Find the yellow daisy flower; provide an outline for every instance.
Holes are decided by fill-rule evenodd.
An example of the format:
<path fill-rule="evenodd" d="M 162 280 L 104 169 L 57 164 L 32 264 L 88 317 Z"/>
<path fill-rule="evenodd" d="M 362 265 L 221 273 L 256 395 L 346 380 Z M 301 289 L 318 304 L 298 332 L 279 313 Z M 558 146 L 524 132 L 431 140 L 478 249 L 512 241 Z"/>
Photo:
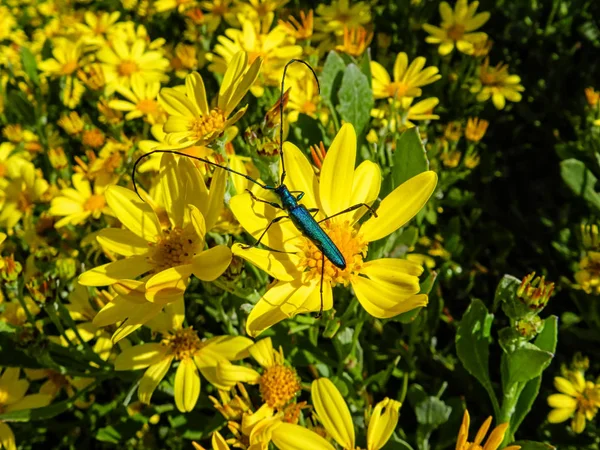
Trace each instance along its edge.
<path fill-rule="evenodd" d="M 115 342 L 126 336 L 157 315 L 167 303 L 181 299 L 192 274 L 204 281 L 213 281 L 223 273 L 231 261 L 231 250 L 226 246 L 220 244 L 205 251 L 205 234 L 214 227 L 222 210 L 226 181 L 226 171 L 220 170 L 214 173 L 209 193 L 198 170 L 188 158 L 175 159 L 172 154 L 164 154 L 154 198 L 144 194 L 147 203 L 141 201 L 133 191 L 119 186 L 111 186 L 105 193 L 108 205 L 126 229 L 109 228 L 101 230 L 96 238 L 105 251 L 125 257 L 80 274 L 79 283 L 88 286 L 100 286 L 111 285 L 118 295 L 98 313 L 94 320 L 95 326 L 103 326 L 124 321 L 112 337 Z M 135 277 L 145 276 L 141 281 L 135 281 Z"/>
<path fill-rule="evenodd" d="M 350 0 L 333 0 L 330 5 L 320 4 L 316 7 L 316 12 L 318 16 L 316 28 L 326 33 L 334 32 L 336 34 L 341 35 L 344 31 L 344 27 L 351 28 L 356 28 L 368 24 L 371 20 L 371 13 L 369 5 L 367 3 L 360 1 L 350 5 Z"/>
<path fill-rule="evenodd" d="M 510 75 L 508 72 L 508 65 L 500 63 L 494 67 L 489 67 L 489 58 L 488 57 L 478 69 L 479 74 L 479 78 L 470 91 L 477 94 L 476 99 L 481 102 L 485 102 L 491 98 L 496 109 L 503 109 L 507 100 L 514 102 L 519 102 L 522 98 L 521 92 L 525 89 L 520 83 L 521 79 L 518 75 Z"/>
<path fill-rule="evenodd" d="M 157 81 L 161 82 L 168 81 L 168 77 L 165 73 L 169 66 L 169 61 L 157 50 L 148 50 L 146 40 L 139 38 L 129 45 L 118 36 L 114 36 L 100 48 L 96 55 L 101 64 L 107 86 L 108 93 L 112 93 L 118 85 L 128 89 L 134 79 L 142 79 L 148 83 Z"/>
<path fill-rule="evenodd" d="M 509 426 L 509 423 L 501 424 L 494 428 L 483 446 L 481 444 L 487 433 L 492 422 L 492 416 L 488 417 L 478 431 L 473 442 L 469 442 L 468 438 L 470 423 L 470 417 L 468 411 L 465 409 L 462 422 L 457 439 L 456 450 L 497 450 L 504 438 L 504 436 Z M 519 450 L 521 447 L 517 445 L 512 445 L 503 448 L 503 450 Z"/>
<path fill-rule="evenodd" d="M 317 117 L 320 98 L 316 82 L 313 76 L 306 71 L 298 72 L 303 76 L 298 76 L 290 77 L 290 82 L 291 86 L 289 92 L 288 102 L 286 106 L 289 111 L 288 116 L 288 121 L 292 123 L 297 121 L 300 113 L 307 115 L 313 118 Z"/>
<path fill-rule="evenodd" d="M 363 207 L 351 213 L 340 215 L 322 223 L 323 228 L 344 256 L 347 266 L 342 271 L 325 258 L 323 289 L 323 311 L 333 308 L 332 287 L 339 284 L 352 286 L 359 301 L 370 314 L 379 318 L 388 318 L 427 304 L 427 295 L 417 295 L 420 289 L 418 277 L 424 271 L 421 266 L 406 260 L 387 258 L 364 262 L 369 243 L 385 237 L 405 224 L 423 207 L 435 189 L 438 175 L 429 170 L 412 178 L 397 188 L 382 201 L 377 210 L 378 217 L 372 217 L 357 227 L 357 221 L 368 211 Z M 313 243 L 301 234 L 290 221 L 281 221 L 273 224 L 263 238 L 262 243 L 275 251 L 256 248 L 248 249 L 238 243 L 232 247 L 233 253 L 258 266 L 277 280 L 253 308 L 247 320 L 247 331 L 253 337 L 276 323 L 300 313 L 318 311 L 322 308 L 320 291 L 322 255 Z M 308 208 L 319 208 L 315 217 L 318 221 L 359 203 L 372 204 L 379 194 L 381 179 L 380 168 L 368 160 L 355 169 L 356 151 L 356 135 L 352 124 L 344 124 L 332 144 L 324 160 L 318 180 L 309 161 L 295 145 L 284 142 L 284 155 L 288 178 L 286 184 L 290 190 L 304 192 L 302 203 Z M 235 216 L 246 231 L 256 238 L 263 233 L 278 211 L 268 204 L 254 201 L 250 194 L 246 193 L 232 198 L 230 206 Z"/>
<path fill-rule="evenodd" d="M 573 287 L 580 289 L 589 294 L 598 295 L 600 294 L 600 252 L 594 251 L 587 251 L 579 263 L 579 269 L 574 276 L 577 283 Z"/>
<path fill-rule="evenodd" d="M 216 365 L 223 360 L 236 360 L 248 357 L 247 349 L 253 343 L 250 339 L 240 336 L 219 336 L 202 341 L 192 327 L 182 327 L 184 316 L 183 300 L 168 306 L 164 315 L 164 327 L 153 327 L 154 331 L 160 331 L 163 337 L 161 343 L 147 343 L 130 347 L 117 356 L 115 363 L 115 370 L 134 370 L 147 369 L 142 378 L 138 388 L 138 397 L 142 403 L 150 404 L 152 394 L 175 360 L 179 362 L 175 376 L 174 391 L 175 403 L 179 411 L 188 412 L 194 409 L 200 393 L 200 379 L 199 372 L 212 384 L 218 388 L 224 389 L 216 375 Z"/>
<path fill-rule="evenodd" d="M 475 13 L 480 2 L 476 1 L 469 4 L 466 0 L 457 0 L 453 11 L 450 5 L 446 2 L 441 2 L 439 8 L 442 21 L 440 28 L 429 24 L 423 24 L 423 29 L 431 35 L 426 38 L 426 42 L 433 44 L 439 44 L 438 53 L 443 56 L 450 54 L 453 50 L 455 46 L 461 52 L 467 54 L 473 54 L 474 50 L 474 44 L 487 40 L 487 34 L 483 32 L 474 32 L 488 21 L 490 14 L 489 12 Z"/>
<path fill-rule="evenodd" d="M 35 168 L 33 164 L 26 162 L 17 165 L 15 177 L 10 181 L 6 179 L 0 181 L 0 226 L 4 227 L 10 230 L 25 216 L 31 214 L 36 203 L 46 200 L 44 196 L 49 188 L 49 184 L 43 177 L 40 171 Z"/>
<path fill-rule="evenodd" d="M 84 15 L 84 23 L 79 23 L 75 24 L 76 29 L 83 35 L 84 39 L 87 39 L 89 43 L 102 43 L 107 33 L 119 19 L 121 13 L 117 11 L 109 13 L 110 12 L 99 11 L 95 13 L 91 11 L 86 11 Z"/>
<path fill-rule="evenodd" d="M 295 370 L 287 366 L 281 348 L 277 351 L 273 349 L 272 340 L 268 337 L 257 342 L 248 349 L 249 353 L 264 369 L 262 374 L 248 367 L 236 366 L 231 364 L 227 361 L 220 363 L 217 368 L 217 374 L 223 382 L 232 386 L 239 382 L 259 385 L 259 389 L 263 402 L 272 408 L 281 410 L 296 397 L 301 388 L 299 379 Z"/>
<path fill-rule="evenodd" d="M 38 68 L 47 75 L 54 77 L 73 75 L 79 69 L 85 66 L 92 59 L 88 56 L 85 56 L 86 44 L 81 41 L 74 42 L 69 39 L 56 39 L 53 43 L 53 48 L 52 52 L 53 58 L 42 61 L 38 64 Z"/>
<path fill-rule="evenodd" d="M 465 137 L 468 141 L 475 142 L 479 142 L 484 136 L 486 132 L 489 125 L 488 121 L 475 117 L 469 117 L 467 123 L 465 130 Z"/>
<path fill-rule="evenodd" d="M 413 105 L 414 97 L 405 97 L 398 101 L 388 100 L 388 109 L 378 108 L 371 109 L 371 116 L 380 120 L 383 126 L 388 128 L 393 132 L 417 126 L 412 121 L 435 120 L 439 119 L 439 115 L 433 114 L 433 110 L 439 103 L 439 99 L 435 97 L 427 98 L 419 101 Z"/>
<path fill-rule="evenodd" d="M 0 376 L 0 412 L 5 413 L 47 406 L 51 400 L 51 396 L 43 394 L 35 394 L 25 395 L 29 387 L 29 382 L 25 379 L 19 379 L 20 368 L 4 368 Z M 0 421 L 0 442 L 6 450 L 16 450 L 15 436 L 7 423 Z"/>
<path fill-rule="evenodd" d="M 126 88 L 118 85 L 115 90 L 129 101 L 112 99 L 107 105 L 113 109 L 120 111 L 127 112 L 125 116 L 125 120 L 131 120 L 143 117 L 148 123 L 153 124 L 159 123 L 163 124 L 166 119 L 166 113 L 159 104 L 157 99 L 160 89 L 160 83 L 157 81 L 147 83 L 141 78 L 133 78 L 131 84 L 131 88 Z"/>
<path fill-rule="evenodd" d="M 258 58 L 262 59 L 261 77 L 256 78 L 251 90 L 252 94 L 258 97 L 263 95 L 265 86 L 278 86 L 286 63 L 291 59 L 300 57 L 302 53 L 302 47 L 295 45 L 295 41 L 282 26 L 277 26 L 268 33 L 257 30 L 254 21 L 242 20 L 241 29 L 229 29 L 225 32 L 225 36 L 220 36 L 216 39 L 220 42 L 214 47 L 214 53 L 206 56 L 211 63 L 208 70 L 218 73 L 225 73 L 240 51 L 246 52 L 251 63 Z M 269 29 L 270 24 L 264 28 Z"/>
<path fill-rule="evenodd" d="M 328 434 L 332 438 L 345 450 L 357 450 L 355 439 L 355 431 L 352 417 L 344 398 L 332 382 L 326 378 L 321 378 L 312 382 L 311 391 L 312 400 L 317 416 Z M 379 450 L 388 442 L 398 423 L 401 402 L 386 398 L 375 406 L 368 425 L 367 436 L 367 450 Z M 283 423 L 272 428 L 272 441 L 280 450 L 296 450 L 300 448 L 308 448 L 316 450 L 333 450 L 334 448 L 328 441 L 313 431 L 297 425 Z"/>
<path fill-rule="evenodd" d="M 548 415 L 548 421 L 551 423 L 560 423 L 572 418 L 571 422 L 571 426 L 574 432 L 581 433 L 584 431 L 587 421 L 593 420 L 597 413 L 600 406 L 600 386 L 590 381 L 585 381 L 584 372 L 580 370 L 574 370 L 565 372 L 565 377 L 554 377 L 554 386 L 560 393 L 550 395 L 547 400 L 549 405 L 554 408 Z"/>
<path fill-rule="evenodd" d="M 426 59 L 422 57 L 418 57 L 408 65 L 408 57 L 406 53 L 402 52 L 397 55 L 393 70 L 394 81 L 391 80 L 389 74 L 382 65 L 374 61 L 371 61 L 371 69 L 373 81 L 373 93 L 376 99 L 387 98 L 399 99 L 403 97 L 417 97 L 421 95 L 421 87 L 432 83 L 442 78 L 437 67 L 431 66 L 424 69 Z"/>
<path fill-rule="evenodd" d="M 174 10 L 176 9 L 178 13 L 184 13 L 188 9 L 193 7 L 197 5 L 197 0 L 156 0 L 154 3 L 154 7 L 158 13 L 163 12 Z"/>
<path fill-rule="evenodd" d="M 104 214 L 113 216 L 111 209 L 107 206 L 105 194 L 107 188 L 116 183 L 118 179 L 115 177 L 109 180 L 108 184 L 102 182 L 100 179 L 95 182 L 93 189 L 89 180 L 88 181 L 82 173 L 75 173 L 72 177 L 72 188 L 67 188 L 63 189 L 52 199 L 49 214 L 58 217 L 64 217 L 55 223 L 55 227 L 59 228 L 69 225 L 78 225 L 84 223 L 91 218 L 98 220 Z"/>
<path fill-rule="evenodd" d="M 207 98 L 204 83 L 201 76 L 196 72 L 186 76 L 185 94 L 176 88 L 163 88 L 159 95 L 159 103 L 166 110 L 168 117 L 163 129 L 166 134 L 166 139 L 173 148 L 182 148 L 194 145 L 205 145 L 222 134 L 227 128 L 240 119 L 247 109 L 247 105 L 230 117 L 231 114 L 245 95 L 258 75 L 262 62 L 261 58 L 256 58 L 247 70 L 248 56 L 243 52 L 238 52 L 232 59 L 225 73 L 215 107 L 210 110 Z"/>

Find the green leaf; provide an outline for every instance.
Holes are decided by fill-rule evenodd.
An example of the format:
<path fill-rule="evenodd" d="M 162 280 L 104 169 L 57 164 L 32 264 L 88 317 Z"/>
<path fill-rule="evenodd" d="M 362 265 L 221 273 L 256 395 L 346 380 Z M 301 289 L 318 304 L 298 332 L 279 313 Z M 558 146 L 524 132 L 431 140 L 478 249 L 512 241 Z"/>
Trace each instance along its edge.
<path fill-rule="evenodd" d="M 511 275 L 505 274 L 496 288 L 494 300 L 494 309 L 498 307 L 499 304 L 502 304 L 503 312 L 513 319 L 512 302 L 516 296 L 517 290 L 521 283 L 521 280 Z"/>
<path fill-rule="evenodd" d="M 592 172 L 588 170 L 583 162 L 575 159 L 568 159 L 560 163 L 561 169 L 561 175 L 564 181 L 575 194 L 582 197 L 593 207 L 598 211 L 600 211 L 600 196 L 594 189 L 597 179 Z"/>
<path fill-rule="evenodd" d="M 40 82 L 38 73 L 37 64 L 34 56 L 30 50 L 25 47 L 21 47 L 21 59 L 25 73 L 27 74 L 29 78 L 34 84 L 34 85 L 38 86 Z"/>
<path fill-rule="evenodd" d="M 429 169 L 429 163 L 426 154 L 425 148 L 421 140 L 417 126 L 404 131 L 399 135 L 396 141 L 396 147 L 393 154 L 392 163 L 392 190 L 414 176 Z"/>
<path fill-rule="evenodd" d="M 463 316 L 457 330 L 456 339 L 456 347 L 458 356 L 466 370 L 478 380 L 486 390 L 492 402 L 496 416 L 499 410 L 498 401 L 494 392 L 489 373 L 489 345 L 491 341 L 490 331 L 494 315 L 489 313 L 485 305 L 480 300 L 476 299 L 471 302 L 469 307 Z"/>
<path fill-rule="evenodd" d="M 107 426 L 98 430 L 95 437 L 98 441 L 111 443 L 115 444 L 119 443 L 121 439 L 121 435 L 115 428 L 111 426 Z"/>
<path fill-rule="evenodd" d="M 452 408 L 445 404 L 446 403 L 433 395 L 418 403 L 415 409 L 416 418 L 418 423 L 422 425 L 427 425 L 435 428 L 446 422 L 451 414 Z"/>
<path fill-rule="evenodd" d="M 539 442 L 531 441 L 516 441 L 512 444 L 521 446 L 521 450 L 554 450 L 557 448 L 549 444 Z"/>
<path fill-rule="evenodd" d="M 511 426 L 510 424 L 511 433 L 514 435 L 522 422 L 531 409 L 536 398 L 537 398 L 541 384 L 541 375 L 527 382 L 523 389 L 516 404 L 514 413 L 511 418 Z M 554 353 L 556 349 L 558 326 L 558 319 L 555 315 L 544 320 L 544 327 L 534 342 L 536 346 L 543 350 Z"/>
<path fill-rule="evenodd" d="M 343 76 L 340 88 L 338 92 L 339 103 L 338 110 L 342 119 L 354 125 L 358 137 L 362 134 L 370 120 L 370 113 L 374 103 L 373 94 L 367 76 L 363 74 L 355 64 L 350 64 L 346 69 Z"/>
<path fill-rule="evenodd" d="M 535 345 L 530 343 L 525 343 L 513 352 L 507 355 L 507 367 L 508 375 L 507 386 L 509 387 L 515 383 L 526 382 L 540 375 L 544 369 L 548 366 L 552 359 L 554 354 L 548 351 L 542 350 Z"/>
<path fill-rule="evenodd" d="M 368 47 L 360 61 L 359 64 L 362 73 L 366 75 L 369 82 L 369 85 L 372 86 L 372 76 L 370 64 L 371 60 L 371 49 L 369 48 Z"/>
<path fill-rule="evenodd" d="M 335 102 L 332 96 L 339 90 L 343 75 L 346 65 L 341 57 L 334 51 L 330 51 L 325 61 L 320 79 L 320 90 L 322 98 L 327 102 L 333 105 Z"/>

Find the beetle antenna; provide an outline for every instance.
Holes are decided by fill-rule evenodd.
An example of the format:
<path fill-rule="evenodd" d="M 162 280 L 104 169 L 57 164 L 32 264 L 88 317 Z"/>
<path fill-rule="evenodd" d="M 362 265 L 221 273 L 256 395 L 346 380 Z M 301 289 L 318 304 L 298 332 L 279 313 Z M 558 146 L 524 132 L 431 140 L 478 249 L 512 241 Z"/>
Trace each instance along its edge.
<path fill-rule="evenodd" d="M 222 165 L 213 162 L 203 158 L 187 154 L 179 151 L 171 150 L 166 150 L 157 149 L 140 156 L 135 162 L 132 169 L 132 181 L 134 189 L 139 198 L 143 200 L 139 193 L 135 177 L 137 167 L 141 160 L 153 154 L 162 153 L 169 153 L 197 160 L 216 167 L 223 169 L 227 171 L 243 177 L 248 180 L 258 185 L 264 189 L 273 190 L 273 187 L 264 184 L 256 180 L 249 176 Z"/>
<path fill-rule="evenodd" d="M 280 185 L 284 183 L 285 178 L 286 174 L 283 153 L 283 117 L 284 103 L 283 99 L 284 95 L 284 85 L 285 77 L 288 66 L 296 62 L 304 64 L 312 73 L 316 81 L 319 94 L 320 94 L 320 86 L 319 81 L 317 75 L 315 71 L 310 64 L 303 60 L 293 59 L 286 63 L 284 67 L 281 83 L 281 90 L 279 106 L 280 112 L 280 156 L 282 167 L 282 172 L 281 176 Z"/>

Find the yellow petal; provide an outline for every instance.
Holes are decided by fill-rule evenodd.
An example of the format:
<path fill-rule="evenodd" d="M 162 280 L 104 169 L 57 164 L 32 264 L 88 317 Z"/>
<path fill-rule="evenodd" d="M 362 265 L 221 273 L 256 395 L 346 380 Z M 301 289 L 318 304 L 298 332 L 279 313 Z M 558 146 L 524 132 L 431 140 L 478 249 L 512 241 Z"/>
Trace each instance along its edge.
<path fill-rule="evenodd" d="M 572 382 L 571 382 L 565 378 L 561 377 L 554 377 L 554 385 L 558 391 L 573 397 L 577 396 L 578 392 Z"/>
<path fill-rule="evenodd" d="M 189 278 L 192 272 L 192 264 L 187 264 L 166 269 L 152 276 L 146 283 L 146 292 L 145 296 L 148 301 L 162 303 L 162 304 L 175 301 L 182 296 L 186 289 L 189 282 Z"/>
<path fill-rule="evenodd" d="M 196 233 L 200 239 L 202 243 L 199 247 L 203 247 L 204 239 L 206 232 L 206 224 L 203 216 L 197 207 L 191 204 L 188 204 L 188 208 L 190 216 L 190 221 Z"/>
<path fill-rule="evenodd" d="M 379 450 L 385 445 L 393 433 L 398 423 L 400 402 L 386 398 L 375 406 L 368 426 L 367 441 L 367 446 L 368 450 Z"/>
<path fill-rule="evenodd" d="M 577 400 L 570 396 L 563 394 L 551 394 L 547 399 L 548 405 L 554 408 L 568 408 L 574 410 L 577 408 Z"/>
<path fill-rule="evenodd" d="M 326 378 L 321 378 L 314 381 L 311 386 L 311 397 L 318 417 L 330 436 L 342 447 L 348 449 L 353 449 L 355 446 L 355 438 L 354 427 L 350 412 L 341 394 L 332 382 Z"/>
<path fill-rule="evenodd" d="M 134 256 L 109 263 L 87 271 L 80 275 L 78 279 L 79 283 L 85 286 L 103 286 L 113 284 L 120 280 L 125 279 L 135 278 L 151 270 L 154 266 L 148 262 L 144 256 Z"/>
<path fill-rule="evenodd" d="M 222 437 L 218 431 L 217 431 L 213 433 L 211 444 L 212 443 L 213 450 L 230 450 L 230 448 L 223 437 Z"/>
<path fill-rule="evenodd" d="M 213 281 L 221 275 L 227 268 L 231 262 L 232 256 L 231 250 L 227 247 L 223 245 L 218 245 L 202 252 L 193 258 L 191 265 L 191 271 L 196 277 L 203 281 Z"/>
<path fill-rule="evenodd" d="M 3 411 L 7 413 L 11 412 L 44 407 L 50 404 L 52 400 L 52 396 L 45 394 L 32 394 L 24 397 L 17 402 L 7 406 Z"/>
<path fill-rule="evenodd" d="M 274 353 L 272 342 L 270 336 L 257 342 L 249 348 L 249 353 L 263 368 L 267 368 L 272 366 L 275 364 Z"/>
<path fill-rule="evenodd" d="M 0 448 L 7 450 L 17 450 L 15 438 L 14 434 L 8 425 L 4 422 L 0 422 Z"/>
<path fill-rule="evenodd" d="M 249 193 L 246 193 L 233 197 L 230 202 L 230 207 L 234 215 L 246 232 L 250 234 L 257 240 L 267 228 L 273 219 L 277 217 L 286 215 L 283 211 L 275 208 L 265 203 L 253 200 Z M 301 234 L 289 219 L 284 219 L 270 226 L 268 231 L 262 238 L 261 243 L 267 247 L 277 250 L 286 251 L 286 244 L 290 243 L 297 239 Z"/>
<path fill-rule="evenodd" d="M 509 426 L 509 423 L 504 423 L 495 427 L 488 438 L 484 447 L 483 450 L 497 450 L 499 446 L 502 442 L 504 438 L 505 433 Z"/>
<path fill-rule="evenodd" d="M 232 364 L 226 360 L 222 360 L 217 363 L 216 370 L 216 375 L 219 380 L 220 384 L 233 387 L 239 382 L 254 384 L 258 383 L 261 376 L 258 372 L 251 368 Z"/>
<path fill-rule="evenodd" d="M 295 424 L 287 423 L 282 423 L 272 431 L 272 440 L 276 447 L 281 450 L 304 450 L 308 449 L 315 450 L 335 450 L 333 446 L 325 439 L 313 431 Z"/>
<path fill-rule="evenodd" d="M 168 371 L 174 357 L 172 356 L 166 356 L 157 363 L 148 367 L 141 380 L 138 389 L 138 398 L 142 403 L 149 404 L 153 393 L 156 388 Z"/>
<path fill-rule="evenodd" d="M 405 182 L 394 190 L 382 201 L 377 210 L 378 217 L 372 217 L 364 223 L 361 229 L 364 238 L 369 242 L 377 240 L 387 236 L 401 227 L 416 215 L 424 206 L 432 194 L 437 184 L 437 175 L 432 171 L 426 171 L 415 176 Z"/>
<path fill-rule="evenodd" d="M 186 92 L 189 99 L 191 99 L 197 108 L 200 115 L 208 115 L 209 111 L 205 87 L 201 75 L 197 72 L 193 72 L 185 77 Z"/>
<path fill-rule="evenodd" d="M 140 200 L 134 192 L 123 187 L 113 185 L 108 188 L 105 195 L 108 204 L 111 208 L 118 219 L 131 231 L 148 242 L 156 242 L 158 237 L 162 235 L 160 224 L 156 215 L 150 206 Z"/>
<path fill-rule="evenodd" d="M 232 248 L 233 254 L 242 258 L 263 270 L 278 280 L 287 281 L 292 281 L 300 277 L 300 273 L 297 268 L 299 263 L 299 259 L 296 255 L 276 252 L 257 248 L 244 249 L 241 244 L 234 244 Z"/>
<path fill-rule="evenodd" d="M 301 202 L 308 208 L 316 208 L 323 209 L 319 203 L 316 196 L 319 192 L 319 183 L 310 163 L 304 154 L 293 144 L 289 142 L 284 142 L 283 146 L 286 175 L 285 183 L 290 191 L 301 191 L 305 194 Z"/>
<path fill-rule="evenodd" d="M 130 334 L 151 320 L 157 315 L 158 315 L 164 306 L 159 303 L 146 302 L 146 303 L 137 307 L 134 313 L 129 315 L 129 316 L 120 326 L 115 332 L 111 338 L 113 343 L 116 343 Z"/>
<path fill-rule="evenodd" d="M 99 244 L 106 250 L 124 256 L 143 255 L 148 253 L 149 247 L 148 242 L 127 229 L 108 228 L 100 230 L 96 238 Z"/>
<path fill-rule="evenodd" d="M 364 161 L 355 169 L 350 205 L 355 205 L 361 203 L 365 203 L 371 206 L 378 197 L 381 186 L 381 170 L 378 165 L 370 161 Z M 362 207 L 352 213 L 352 218 L 349 223 L 355 224 L 362 216 L 368 212 L 368 208 Z M 342 215 L 343 220 L 349 220 Z"/>
<path fill-rule="evenodd" d="M 407 296 L 404 290 L 395 289 L 393 285 L 376 282 L 363 277 L 357 277 L 352 280 L 352 286 L 359 301 L 365 310 L 374 317 L 381 318 L 390 318 L 407 311 L 427 305 L 428 301 L 427 296 L 422 294 Z"/>
<path fill-rule="evenodd" d="M 149 367 L 150 366 L 156 364 L 166 356 L 167 350 L 168 348 L 158 343 L 148 343 L 131 347 L 119 354 L 115 361 L 115 370 L 137 370 Z"/>
<path fill-rule="evenodd" d="M 185 358 L 181 360 L 176 372 L 174 387 L 175 404 L 180 412 L 190 412 L 195 406 L 199 396 L 201 387 L 200 378 L 197 367 L 192 359 Z"/>
<path fill-rule="evenodd" d="M 227 117 L 235 108 L 248 91 L 258 76 L 262 63 L 262 58 L 260 57 L 255 59 L 255 60 L 239 82 L 235 87 L 235 89 L 232 93 L 230 98 L 229 98 L 225 107 L 225 113 Z"/>
<path fill-rule="evenodd" d="M 366 263 L 361 269 L 360 273 L 367 276 L 373 281 L 383 284 L 390 284 L 389 288 L 399 292 L 404 292 L 405 295 L 410 295 L 418 293 L 420 289 L 418 276 L 422 274 L 423 270 L 422 266 L 411 261 L 393 258 L 384 258 L 373 260 Z"/>
<path fill-rule="evenodd" d="M 308 312 L 304 305 L 316 289 L 318 292 L 317 281 L 311 284 L 303 284 L 300 282 L 294 282 L 278 281 L 267 291 L 254 307 L 250 313 L 247 320 L 246 329 L 249 335 L 254 337 L 260 334 L 261 332 L 284 319 L 291 317 L 299 313 L 303 313 Z"/>
<path fill-rule="evenodd" d="M 563 408 L 559 409 L 552 409 L 548 415 L 548 421 L 551 423 L 559 423 L 563 422 L 567 420 L 572 416 L 575 411 L 570 408 Z"/>
<path fill-rule="evenodd" d="M 159 189 L 163 196 L 163 201 L 162 203 L 167 211 L 172 226 L 182 228 L 184 219 L 185 208 L 186 206 L 182 200 L 184 195 L 185 186 L 181 181 L 180 173 L 178 169 L 178 164 L 173 154 L 168 153 L 164 153 L 161 159 L 159 185 Z"/>
<path fill-rule="evenodd" d="M 225 193 L 227 176 L 227 171 L 220 169 L 216 169 L 213 175 L 210 188 L 206 213 L 204 215 L 206 223 L 206 229 L 211 230 L 216 223 L 223 209 L 223 201 Z"/>
<path fill-rule="evenodd" d="M 324 215 L 329 216 L 339 212 L 349 207 L 351 198 L 348 193 L 352 192 L 353 186 L 354 170 L 356 158 L 356 136 L 354 128 L 351 124 L 347 123 L 342 126 L 334 139 L 327 153 L 322 166 L 320 178 L 320 199 Z"/>

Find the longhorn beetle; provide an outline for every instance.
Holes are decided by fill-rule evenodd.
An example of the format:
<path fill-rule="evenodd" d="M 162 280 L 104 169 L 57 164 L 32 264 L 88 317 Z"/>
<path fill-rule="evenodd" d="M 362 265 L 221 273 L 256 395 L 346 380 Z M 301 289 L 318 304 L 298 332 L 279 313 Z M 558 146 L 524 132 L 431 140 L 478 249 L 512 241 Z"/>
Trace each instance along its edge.
<path fill-rule="evenodd" d="M 138 157 L 133 166 L 132 173 L 133 186 L 136 193 L 141 199 L 135 179 L 136 168 L 142 159 L 156 153 L 170 153 L 194 159 L 243 177 L 264 189 L 274 192 L 278 197 L 281 204 L 257 198 L 251 191 L 247 190 L 254 201 L 266 203 L 275 208 L 287 212 L 287 215 L 278 216 L 273 219 L 262 233 L 255 244 L 245 246 L 245 248 L 257 247 L 272 225 L 285 219 L 290 219 L 297 229 L 321 251 L 322 257 L 320 288 L 321 305 L 317 318 L 321 317 L 323 310 L 323 285 L 325 261 L 325 256 L 335 266 L 342 270 L 346 268 L 346 262 L 343 255 L 331 239 L 319 224 L 336 216 L 353 211 L 361 207 L 365 207 L 377 218 L 376 212 L 367 203 L 359 203 L 323 219 L 316 221 L 313 215 L 319 212 L 317 208 L 309 208 L 299 203 L 305 193 L 301 191 L 290 191 L 285 184 L 286 173 L 283 152 L 283 115 L 284 103 L 283 98 L 285 77 L 288 67 L 295 62 L 301 63 L 308 67 L 317 82 L 317 86 L 320 94 L 320 85 L 315 71 L 309 64 L 302 60 L 292 59 L 285 65 L 282 76 L 279 108 L 280 116 L 280 138 L 279 147 L 282 171 L 279 185 L 275 186 L 266 185 L 242 173 L 200 157 L 189 155 L 179 151 L 157 149 Z"/>

